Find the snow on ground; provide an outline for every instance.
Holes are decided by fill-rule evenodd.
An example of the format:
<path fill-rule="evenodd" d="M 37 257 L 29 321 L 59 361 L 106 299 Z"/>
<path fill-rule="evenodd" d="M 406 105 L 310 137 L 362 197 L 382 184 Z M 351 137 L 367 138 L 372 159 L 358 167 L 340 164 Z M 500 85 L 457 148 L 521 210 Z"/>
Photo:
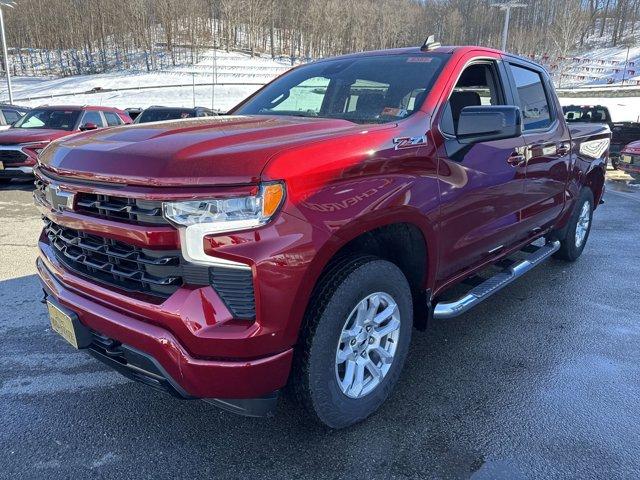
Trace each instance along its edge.
<path fill-rule="evenodd" d="M 44 104 L 86 104 L 112 106 L 122 108 L 158 105 L 188 107 L 199 106 L 212 107 L 213 54 L 212 50 L 203 55 L 200 63 L 187 67 L 177 67 L 169 70 L 155 72 L 121 71 L 102 74 L 54 78 L 32 77 L 16 77 L 13 81 L 15 103 L 33 107 Z M 216 85 L 213 108 L 223 111 L 228 110 L 266 83 L 291 68 L 288 62 L 264 57 L 252 57 L 247 54 L 217 50 L 216 55 L 216 77 L 218 83 L 233 82 L 248 85 Z M 614 121 L 640 121 L 640 97 L 617 97 L 605 98 L 583 97 L 559 97 L 562 105 L 592 105 L 599 104 L 607 106 L 610 110 Z M 619 49 L 596 49 L 588 54 L 595 61 L 602 58 L 624 60 L 627 50 Z M 83 93 L 95 88 L 114 89 L 140 87 L 145 89 L 94 93 Z M 6 101 L 6 86 L 0 78 L 0 101 Z M 66 96 L 27 100 L 29 97 L 65 94 Z M 640 48 L 633 49 L 630 58 L 640 58 Z M 149 88 L 147 87 L 173 85 L 168 88 Z M 194 80 L 198 84 L 207 85 L 191 87 Z M 187 84 L 181 88 L 174 85 Z"/>
<path fill-rule="evenodd" d="M 611 84 L 620 85 L 624 77 L 626 85 L 636 85 L 640 80 L 640 47 L 632 47 L 627 51 L 627 47 L 610 47 L 593 49 L 572 59 L 558 62 L 561 68 L 554 72 L 556 84 L 560 83 L 567 86 L 572 85 L 596 85 Z M 562 73 L 562 83 L 558 77 L 558 73 Z"/>
<path fill-rule="evenodd" d="M 204 54 L 200 62 L 190 67 L 176 67 L 169 70 L 153 72 L 121 71 L 102 74 L 74 76 L 60 78 L 18 77 L 13 79 L 14 103 L 34 107 L 44 104 L 85 104 L 114 106 L 122 108 L 133 107 L 147 107 L 153 105 L 180 106 L 203 106 L 226 111 L 264 84 L 288 70 L 290 66 L 285 62 L 263 57 L 252 57 L 247 54 L 218 50 L 215 59 L 216 67 L 214 76 L 213 61 L 213 51 Z M 92 93 L 83 93 L 97 88 L 109 89 L 135 88 L 140 87 L 145 89 Z M 0 82 L 0 100 L 7 100 L 6 86 Z M 211 85 L 215 77 L 217 83 L 243 83 L 247 85 L 216 85 L 214 90 Z M 166 85 L 173 86 L 169 88 L 147 88 Z M 33 99 L 33 97 L 52 96 L 48 98 Z M 191 87 L 194 81 L 197 87 Z M 207 84 L 200 87 L 196 84 Z M 66 95 L 60 98 L 55 95 Z M 175 85 L 186 85 L 181 87 Z"/>

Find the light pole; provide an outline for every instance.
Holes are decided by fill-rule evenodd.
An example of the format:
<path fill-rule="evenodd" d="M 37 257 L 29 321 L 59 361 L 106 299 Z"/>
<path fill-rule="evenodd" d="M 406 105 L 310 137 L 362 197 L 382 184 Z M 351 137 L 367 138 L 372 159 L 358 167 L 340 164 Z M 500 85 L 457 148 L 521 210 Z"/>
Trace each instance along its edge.
<path fill-rule="evenodd" d="M 506 51 L 507 47 L 507 43 L 509 24 L 511 13 L 511 8 L 522 8 L 527 6 L 528 4 L 518 3 L 514 0 L 508 0 L 502 3 L 497 3 L 491 4 L 491 7 L 496 7 L 505 12 L 505 16 L 503 29 L 502 34 L 502 43 L 501 47 L 502 51 Z"/>
<path fill-rule="evenodd" d="M 13 102 L 13 95 L 10 76 L 8 55 L 7 46 L 4 23 L 4 19 L 2 7 L 14 8 L 16 5 L 15 1 L 9 0 L 0 0 L 0 26 L 3 48 L 4 63 L 6 75 L 8 91 L 9 101 L 11 105 Z"/>

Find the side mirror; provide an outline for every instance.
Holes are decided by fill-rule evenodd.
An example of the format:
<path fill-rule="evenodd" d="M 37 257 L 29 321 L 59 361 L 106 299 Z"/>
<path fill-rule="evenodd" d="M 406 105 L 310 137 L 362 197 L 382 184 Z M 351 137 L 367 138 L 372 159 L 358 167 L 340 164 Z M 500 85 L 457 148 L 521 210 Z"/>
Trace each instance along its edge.
<path fill-rule="evenodd" d="M 460 143 L 467 144 L 471 144 L 480 142 L 514 138 L 519 137 L 522 133 L 522 123 L 520 109 L 514 106 L 470 106 L 462 109 L 459 119 L 456 137 Z"/>
<path fill-rule="evenodd" d="M 99 128 L 98 127 L 95 123 L 94 123 L 88 122 L 86 123 L 80 127 L 80 131 L 94 130 Z"/>

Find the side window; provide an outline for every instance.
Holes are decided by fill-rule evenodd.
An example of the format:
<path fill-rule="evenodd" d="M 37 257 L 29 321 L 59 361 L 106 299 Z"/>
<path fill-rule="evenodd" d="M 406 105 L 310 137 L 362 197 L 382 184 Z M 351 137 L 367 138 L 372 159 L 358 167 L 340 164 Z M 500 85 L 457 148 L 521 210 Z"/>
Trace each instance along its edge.
<path fill-rule="evenodd" d="M 279 112 L 285 112 L 317 114 L 320 112 L 322 105 L 329 83 L 329 79 L 324 77 L 314 77 L 306 80 L 290 89 L 287 93 L 283 93 L 280 97 L 274 100 L 275 106 L 269 110 Z"/>
<path fill-rule="evenodd" d="M 123 123 L 117 114 L 116 114 L 112 112 L 105 112 L 107 111 L 103 112 L 105 118 L 108 126 L 117 126 L 122 124 Z"/>
<path fill-rule="evenodd" d="M 504 97 L 495 66 L 493 63 L 484 62 L 468 66 L 462 73 L 445 107 L 440 124 L 442 132 L 455 137 L 459 118 L 463 108 L 470 106 L 493 105 L 504 105 Z"/>
<path fill-rule="evenodd" d="M 85 112 L 82 120 L 81 125 L 84 125 L 88 123 L 92 123 L 100 127 L 104 127 L 103 121 L 99 111 L 91 110 Z"/>
<path fill-rule="evenodd" d="M 14 123 L 21 118 L 20 114 L 17 111 L 13 110 L 4 110 L 2 111 L 3 113 L 7 124 L 12 124 Z"/>
<path fill-rule="evenodd" d="M 545 128 L 552 124 L 551 111 L 542 78 L 539 72 L 511 64 L 509 64 L 517 89 L 519 100 L 519 104 L 522 114 L 524 131 Z"/>

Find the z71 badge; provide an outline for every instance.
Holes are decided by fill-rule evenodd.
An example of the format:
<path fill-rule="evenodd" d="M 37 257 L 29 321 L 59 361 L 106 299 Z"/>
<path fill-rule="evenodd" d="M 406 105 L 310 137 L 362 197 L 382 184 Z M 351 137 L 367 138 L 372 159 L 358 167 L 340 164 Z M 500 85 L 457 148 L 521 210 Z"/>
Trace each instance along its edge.
<path fill-rule="evenodd" d="M 414 147 L 418 147 L 427 144 L 427 140 L 426 136 L 422 135 L 423 136 L 405 137 L 397 137 L 393 139 L 393 141 L 396 150 Z"/>

